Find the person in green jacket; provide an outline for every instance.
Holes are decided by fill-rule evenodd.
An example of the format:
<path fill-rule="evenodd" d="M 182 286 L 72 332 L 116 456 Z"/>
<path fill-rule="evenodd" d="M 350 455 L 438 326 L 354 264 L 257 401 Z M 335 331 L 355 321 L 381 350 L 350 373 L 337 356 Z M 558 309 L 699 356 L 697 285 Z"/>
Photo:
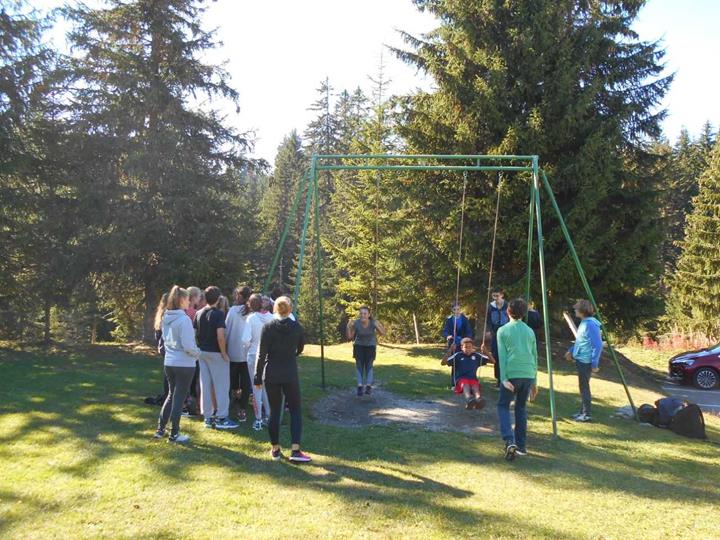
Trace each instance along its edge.
<path fill-rule="evenodd" d="M 536 379 L 537 371 L 537 350 L 535 334 L 523 320 L 527 312 L 528 306 L 524 299 L 518 298 L 510 302 L 508 308 L 510 322 L 500 328 L 497 334 L 500 380 L 500 393 L 497 406 L 501 432 L 505 445 L 505 458 L 509 461 L 515 460 L 516 455 L 526 455 L 527 410 L 526 406 L 528 398 L 533 399 L 537 393 Z M 510 403 L 515 400 L 515 427 L 513 432 L 511 424 Z"/>

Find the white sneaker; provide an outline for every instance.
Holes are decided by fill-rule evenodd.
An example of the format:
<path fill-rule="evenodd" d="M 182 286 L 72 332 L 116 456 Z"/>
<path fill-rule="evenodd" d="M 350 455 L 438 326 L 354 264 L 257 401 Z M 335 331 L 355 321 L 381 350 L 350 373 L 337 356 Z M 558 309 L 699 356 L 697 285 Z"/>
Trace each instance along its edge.
<path fill-rule="evenodd" d="M 590 415 L 586 414 L 581 414 L 574 418 L 574 421 L 579 422 L 585 423 L 586 422 L 591 422 L 592 419 Z"/>
<path fill-rule="evenodd" d="M 174 437 L 172 437 L 172 436 L 168 438 L 168 442 L 181 443 L 187 443 L 190 439 L 190 437 L 186 435 L 182 434 L 179 434 Z"/>
<path fill-rule="evenodd" d="M 255 420 L 252 427 L 256 431 L 262 431 L 263 429 L 262 421 L 260 420 Z"/>

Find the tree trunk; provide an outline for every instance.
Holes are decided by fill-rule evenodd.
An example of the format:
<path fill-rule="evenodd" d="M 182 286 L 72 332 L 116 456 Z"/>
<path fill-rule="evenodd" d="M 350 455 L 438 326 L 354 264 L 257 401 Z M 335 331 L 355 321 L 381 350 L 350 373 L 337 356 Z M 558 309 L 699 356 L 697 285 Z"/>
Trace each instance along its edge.
<path fill-rule="evenodd" d="M 51 305 L 48 299 L 44 304 L 44 316 L 43 320 L 44 326 L 44 333 L 43 342 L 45 345 L 49 345 L 51 340 L 50 315 L 51 313 Z"/>
<path fill-rule="evenodd" d="M 155 340 L 154 331 L 154 317 L 156 304 L 158 300 L 154 285 L 148 280 L 146 280 L 144 290 L 144 300 L 145 308 L 144 315 L 142 341 L 148 344 L 154 344 Z"/>

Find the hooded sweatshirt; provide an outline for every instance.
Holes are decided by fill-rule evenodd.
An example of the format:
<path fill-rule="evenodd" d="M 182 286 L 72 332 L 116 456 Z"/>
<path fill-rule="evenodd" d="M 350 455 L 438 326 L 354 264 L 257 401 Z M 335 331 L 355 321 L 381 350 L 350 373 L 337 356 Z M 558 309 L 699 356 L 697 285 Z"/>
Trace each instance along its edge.
<path fill-rule="evenodd" d="M 247 321 L 246 312 L 246 306 L 242 305 L 237 305 L 230 308 L 226 317 L 226 328 L 225 333 L 227 352 L 231 362 L 247 362 L 247 347 L 242 340 Z"/>
<path fill-rule="evenodd" d="M 164 365 L 176 367 L 186 367 L 195 368 L 196 360 L 200 355 L 200 350 L 197 345 L 195 339 L 195 333 L 190 319 L 182 309 L 175 310 L 167 310 L 162 318 L 162 332 L 165 348 L 165 354 Z"/>
<path fill-rule="evenodd" d="M 507 312 L 508 306 L 508 302 L 504 301 L 502 306 L 498 307 L 497 302 L 493 301 L 489 305 L 486 315 L 487 325 L 489 329 L 493 334 L 497 334 L 498 330 L 503 326 L 508 323 L 510 319 Z"/>
<path fill-rule="evenodd" d="M 274 319 L 273 314 L 267 311 L 265 312 L 253 312 L 248 316 L 243 333 L 242 341 L 248 348 L 248 358 L 256 356 L 258 352 L 261 334 L 263 326 Z"/>
<path fill-rule="evenodd" d="M 298 380 L 297 356 L 302 353 L 304 346 L 304 331 L 300 323 L 288 318 L 274 319 L 262 328 L 259 350 L 254 376 L 254 384 L 258 385 L 263 382 L 274 384 L 292 383 Z"/>
<path fill-rule="evenodd" d="M 579 325 L 575 342 L 571 349 L 572 355 L 574 359 L 582 363 L 591 363 L 593 368 L 598 368 L 601 354 L 603 349 L 603 343 L 601 335 L 601 323 L 593 317 L 586 317 Z"/>

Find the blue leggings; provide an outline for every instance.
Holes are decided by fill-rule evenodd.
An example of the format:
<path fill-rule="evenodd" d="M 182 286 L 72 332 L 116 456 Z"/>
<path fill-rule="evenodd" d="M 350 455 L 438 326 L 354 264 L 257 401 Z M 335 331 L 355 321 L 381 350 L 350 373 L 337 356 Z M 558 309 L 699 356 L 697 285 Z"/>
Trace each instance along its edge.
<path fill-rule="evenodd" d="M 376 346 L 353 345 L 353 355 L 356 361 L 357 381 L 357 386 L 362 386 L 365 380 L 364 384 L 371 386 L 373 383 L 373 365 L 376 355 Z"/>

